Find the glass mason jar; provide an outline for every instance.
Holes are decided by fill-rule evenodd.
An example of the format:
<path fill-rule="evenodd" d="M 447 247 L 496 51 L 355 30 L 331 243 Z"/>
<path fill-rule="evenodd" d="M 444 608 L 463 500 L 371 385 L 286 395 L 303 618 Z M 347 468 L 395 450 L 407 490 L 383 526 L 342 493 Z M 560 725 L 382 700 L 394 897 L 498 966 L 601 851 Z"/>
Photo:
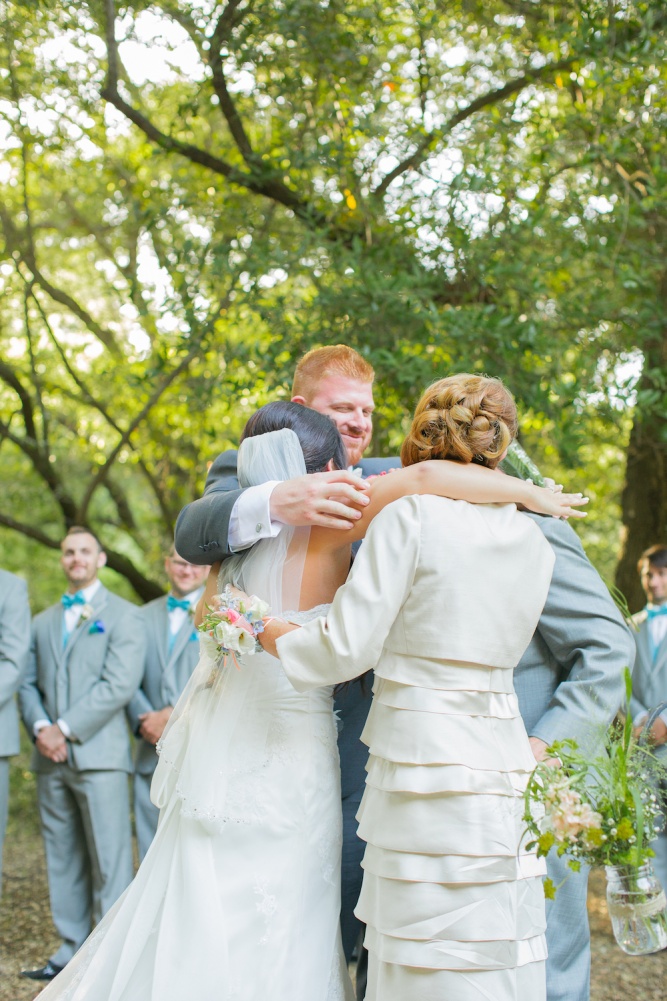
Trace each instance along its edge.
<path fill-rule="evenodd" d="M 614 935 L 619 946 L 627 955 L 643 955 L 657 952 L 667 948 L 667 897 L 650 863 L 640 867 L 628 866 L 606 866 L 607 888 L 607 904 Z"/>

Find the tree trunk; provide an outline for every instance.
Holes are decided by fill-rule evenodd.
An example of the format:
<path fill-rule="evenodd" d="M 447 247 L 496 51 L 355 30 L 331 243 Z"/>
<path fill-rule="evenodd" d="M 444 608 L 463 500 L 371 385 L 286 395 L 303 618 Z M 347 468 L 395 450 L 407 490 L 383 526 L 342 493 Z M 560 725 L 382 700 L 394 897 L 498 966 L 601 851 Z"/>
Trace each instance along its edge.
<path fill-rule="evenodd" d="M 632 611 L 638 611 L 645 603 L 646 599 L 640 584 L 637 563 L 643 550 L 656 543 L 667 543 L 667 397 L 664 381 L 667 370 L 667 323 L 664 324 L 662 339 L 654 338 L 644 347 L 644 370 L 637 389 L 637 407 L 627 455 L 626 478 L 622 498 L 623 543 L 621 555 L 616 573 L 616 584 L 625 596 Z M 667 302 L 667 279 L 663 282 L 665 294 L 662 301 Z"/>

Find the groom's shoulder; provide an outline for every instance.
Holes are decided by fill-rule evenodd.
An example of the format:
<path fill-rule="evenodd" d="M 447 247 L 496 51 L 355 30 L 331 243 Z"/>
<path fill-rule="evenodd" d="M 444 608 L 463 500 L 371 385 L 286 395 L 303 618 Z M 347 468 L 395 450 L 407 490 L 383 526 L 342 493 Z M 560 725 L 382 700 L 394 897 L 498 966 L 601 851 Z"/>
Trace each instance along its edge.
<path fill-rule="evenodd" d="M 582 548 L 578 537 L 573 529 L 566 520 L 528 511 L 523 512 L 536 523 L 549 542 L 553 544 L 572 545 L 578 548 Z"/>
<path fill-rule="evenodd" d="M 388 457 L 380 458 L 376 457 L 374 458 L 363 458 L 359 464 L 362 471 L 362 475 L 366 477 L 396 468 L 400 468 L 401 464 L 399 457 Z"/>
<path fill-rule="evenodd" d="M 234 449 L 229 449 L 219 454 L 211 465 L 208 471 L 205 488 L 205 493 L 211 489 L 221 489 L 228 490 L 234 487 L 227 482 L 230 477 L 235 479 L 237 475 L 238 450 Z"/>

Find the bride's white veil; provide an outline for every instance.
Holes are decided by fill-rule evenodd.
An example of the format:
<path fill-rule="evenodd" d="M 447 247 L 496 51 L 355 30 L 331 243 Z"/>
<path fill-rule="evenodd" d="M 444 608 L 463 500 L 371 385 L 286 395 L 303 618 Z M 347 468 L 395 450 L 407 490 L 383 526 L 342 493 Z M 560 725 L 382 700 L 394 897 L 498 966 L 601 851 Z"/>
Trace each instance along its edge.
<path fill-rule="evenodd" d="M 228 820 L 252 822 L 252 777 L 266 765 L 270 713 L 252 713 L 252 706 L 261 689 L 262 700 L 270 700 L 282 679 L 278 662 L 265 653 L 240 658 L 238 671 L 230 658 L 225 666 L 201 645 L 199 661 L 176 706 L 158 746 L 159 759 L 151 788 L 151 799 L 163 811 L 178 807 L 183 816 L 201 821 L 212 832 L 221 829 Z M 272 615 L 298 609 L 301 581 L 310 530 L 284 526 L 276 537 L 260 540 L 254 547 L 223 562 L 220 572 L 218 590 L 230 583 L 269 602 Z M 239 485 L 246 487 L 273 480 L 288 480 L 307 473 L 299 438 L 292 430 L 286 428 L 245 439 L 240 446 L 238 460 Z M 248 789 L 247 801 L 238 802 L 238 789 Z M 234 751 L 240 743 L 244 749 L 242 761 Z M 230 791 L 229 778 L 233 771 L 235 777 Z M 242 727 L 243 740 L 237 740 Z"/>
<path fill-rule="evenodd" d="M 309 529 L 296 529 L 284 525 L 277 537 L 260 541 L 252 549 L 223 561 L 219 577 L 219 592 L 228 582 L 250 594 L 255 594 L 269 603 L 271 614 L 280 614 L 288 610 L 298 610 L 303 566 L 309 533 Z M 238 473 L 239 485 L 244 488 L 275 480 L 285 481 L 306 474 L 306 467 L 299 439 L 293 430 L 286 428 L 244 439 L 240 447 L 238 457 Z"/>

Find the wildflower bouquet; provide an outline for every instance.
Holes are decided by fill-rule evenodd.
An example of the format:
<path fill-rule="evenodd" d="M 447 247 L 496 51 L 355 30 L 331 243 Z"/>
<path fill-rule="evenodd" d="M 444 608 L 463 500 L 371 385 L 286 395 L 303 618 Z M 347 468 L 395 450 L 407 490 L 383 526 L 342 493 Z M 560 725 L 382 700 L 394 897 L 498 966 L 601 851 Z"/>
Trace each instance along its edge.
<path fill-rule="evenodd" d="M 549 748 L 548 754 L 561 760 L 561 767 L 537 766 L 526 789 L 524 818 L 528 834 L 526 848 L 536 848 L 538 856 L 546 856 L 553 847 L 560 856 L 567 854 L 569 867 L 577 872 L 583 862 L 591 866 L 606 866 L 608 882 L 608 906 L 617 941 L 625 951 L 635 955 L 667 946 L 667 899 L 649 864 L 654 852 L 649 845 L 664 824 L 657 792 L 666 771 L 648 746 L 634 738 L 632 720 L 628 711 L 623 725 L 610 727 L 600 754 L 587 758 L 572 740 L 556 742 Z M 549 878 L 545 882 L 545 896 L 553 897 L 557 889 Z M 631 693 L 631 674 L 626 670 L 625 678 L 627 702 Z"/>
<path fill-rule="evenodd" d="M 269 606 L 256 596 L 240 599 L 233 596 L 228 585 L 221 594 L 215 597 L 213 606 L 207 605 L 207 611 L 198 629 L 206 638 L 204 642 L 212 656 L 216 658 L 222 657 L 225 663 L 227 655 L 231 656 L 237 668 L 236 654 L 245 655 L 254 654 L 258 648 L 257 637 L 264 629 L 263 618 L 268 614 Z"/>
<path fill-rule="evenodd" d="M 570 867 L 577 872 L 582 861 L 592 866 L 642 866 L 654 855 L 649 843 L 660 828 L 660 805 L 655 791 L 664 769 L 649 748 L 633 739 L 632 719 L 628 713 L 622 727 L 613 727 L 608 731 L 601 753 L 591 758 L 584 756 L 573 739 L 554 743 L 547 753 L 560 759 L 562 767 L 556 768 L 541 764 L 536 767 L 526 790 L 524 819 L 532 839 L 527 847 L 536 847 L 538 855 L 545 856 L 554 846 L 559 855 L 568 854 Z M 631 687 L 630 674 L 626 671 L 626 691 L 629 702 Z"/>

